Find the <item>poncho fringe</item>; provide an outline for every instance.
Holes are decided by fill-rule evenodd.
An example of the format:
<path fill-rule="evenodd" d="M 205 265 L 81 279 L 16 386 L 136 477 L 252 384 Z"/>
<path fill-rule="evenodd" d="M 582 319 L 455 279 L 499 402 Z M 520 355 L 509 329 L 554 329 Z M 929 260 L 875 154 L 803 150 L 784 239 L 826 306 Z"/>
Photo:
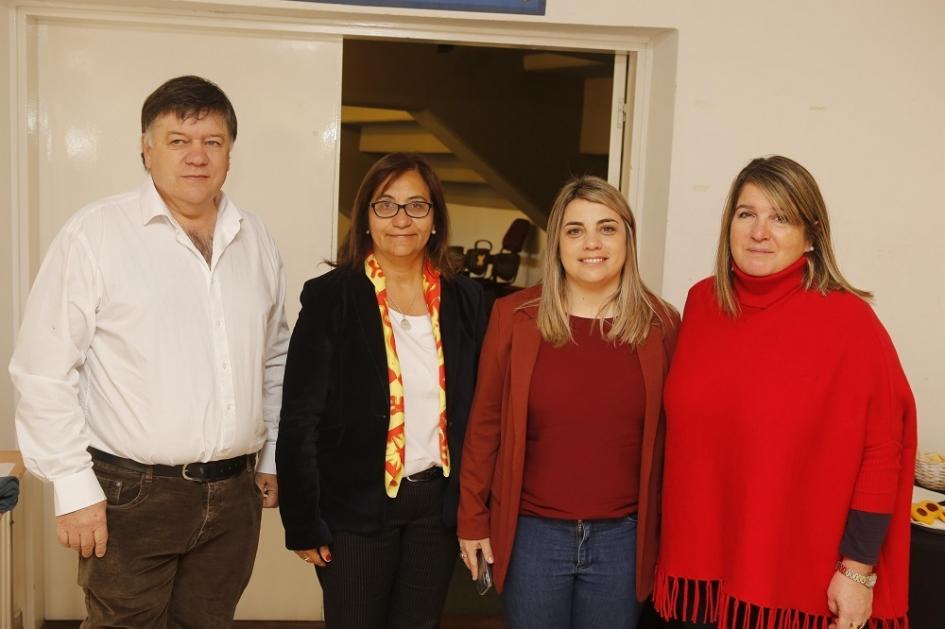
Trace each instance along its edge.
<path fill-rule="evenodd" d="M 827 629 L 833 619 L 827 616 L 806 613 L 799 610 L 761 607 L 737 598 L 725 590 L 718 581 L 690 579 L 666 575 L 661 569 L 657 568 L 653 599 L 656 610 L 663 619 L 706 624 L 717 623 L 718 629 Z M 909 629 L 908 616 L 894 618 L 871 618 L 866 625 L 867 629 Z"/>

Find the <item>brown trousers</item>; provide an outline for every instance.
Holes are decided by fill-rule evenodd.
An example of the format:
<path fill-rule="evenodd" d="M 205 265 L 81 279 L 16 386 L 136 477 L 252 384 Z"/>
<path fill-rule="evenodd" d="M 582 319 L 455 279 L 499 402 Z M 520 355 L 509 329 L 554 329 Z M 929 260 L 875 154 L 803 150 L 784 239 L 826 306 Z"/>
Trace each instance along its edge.
<path fill-rule="evenodd" d="M 79 559 L 78 583 L 84 588 L 88 617 L 82 624 L 83 629 L 113 628 L 146 629 L 184 628 L 205 629 L 231 627 L 236 605 L 250 578 L 258 544 L 261 519 L 261 495 L 254 482 L 254 471 L 248 463 L 246 470 L 229 479 L 198 484 L 181 478 L 168 478 L 132 471 L 95 460 L 94 469 L 107 498 L 107 523 L 109 536 L 106 555 L 100 558 Z"/>

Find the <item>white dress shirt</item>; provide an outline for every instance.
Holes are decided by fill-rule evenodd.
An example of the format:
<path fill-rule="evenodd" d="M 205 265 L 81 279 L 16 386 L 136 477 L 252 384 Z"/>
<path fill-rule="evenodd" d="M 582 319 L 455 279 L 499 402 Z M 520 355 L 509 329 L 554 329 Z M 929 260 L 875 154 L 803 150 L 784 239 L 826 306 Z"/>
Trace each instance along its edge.
<path fill-rule="evenodd" d="M 404 387 L 405 454 L 404 477 L 442 464 L 439 446 L 440 389 L 438 359 L 430 315 L 406 315 L 410 327 L 407 331 L 399 324 L 404 315 L 391 309 L 390 316 Z"/>
<path fill-rule="evenodd" d="M 210 266 L 168 210 L 149 178 L 139 189 L 91 204 L 70 218 L 50 246 L 31 291 L 9 370 L 21 397 L 15 414 L 19 445 L 29 471 L 53 483 L 57 516 L 105 499 L 92 469 L 88 446 L 143 463 L 172 465 L 217 460 L 260 451 L 259 472 L 275 473 L 274 459 L 288 331 L 284 313 L 285 276 L 275 243 L 257 216 L 241 211 L 221 192 Z"/>

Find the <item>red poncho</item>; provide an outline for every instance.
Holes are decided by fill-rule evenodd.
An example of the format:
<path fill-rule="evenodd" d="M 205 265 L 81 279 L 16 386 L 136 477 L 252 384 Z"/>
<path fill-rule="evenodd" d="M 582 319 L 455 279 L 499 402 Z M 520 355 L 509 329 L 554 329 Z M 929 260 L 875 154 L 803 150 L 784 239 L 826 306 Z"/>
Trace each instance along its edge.
<path fill-rule="evenodd" d="M 914 400 L 892 343 L 870 306 L 856 296 L 835 290 L 826 295 L 802 287 L 805 257 L 778 274 L 757 278 L 735 271 L 734 286 L 743 312 L 735 318 L 718 309 L 712 277 L 695 285 L 689 293 L 677 347 L 664 393 L 667 422 L 662 531 L 654 600 L 662 616 L 735 627 L 753 616 L 752 628 L 826 628 L 831 616 L 827 606 L 827 589 L 834 572 L 849 510 L 893 514 L 878 562 L 871 628 L 907 628 L 910 507 L 916 436 Z"/>

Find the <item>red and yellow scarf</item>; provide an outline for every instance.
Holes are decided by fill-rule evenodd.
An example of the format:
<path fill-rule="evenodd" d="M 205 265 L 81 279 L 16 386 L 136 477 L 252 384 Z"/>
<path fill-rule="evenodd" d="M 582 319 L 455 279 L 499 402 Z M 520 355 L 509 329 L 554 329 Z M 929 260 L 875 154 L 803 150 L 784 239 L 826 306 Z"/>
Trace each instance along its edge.
<path fill-rule="evenodd" d="M 402 479 L 405 462 L 405 449 L 406 443 L 404 393 L 403 378 L 397 353 L 394 335 L 389 314 L 388 297 L 384 272 L 372 252 L 365 260 L 365 273 L 374 286 L 382 321 L 388 367 L 390 406 L 390 416 L 385 457 L 385 476 L 384 480 L 387 496 L 396 497 Z M 445 365 L 440 327 L 441 282 L 439 273 L 429 260 L 424 260 L 422 271 L 423 294 L 431 319 L 437 355 L 439 378 L 439 441 L 441 461 L 444 476 L 449 476 L 450 464 L 447 436 Z"/>

